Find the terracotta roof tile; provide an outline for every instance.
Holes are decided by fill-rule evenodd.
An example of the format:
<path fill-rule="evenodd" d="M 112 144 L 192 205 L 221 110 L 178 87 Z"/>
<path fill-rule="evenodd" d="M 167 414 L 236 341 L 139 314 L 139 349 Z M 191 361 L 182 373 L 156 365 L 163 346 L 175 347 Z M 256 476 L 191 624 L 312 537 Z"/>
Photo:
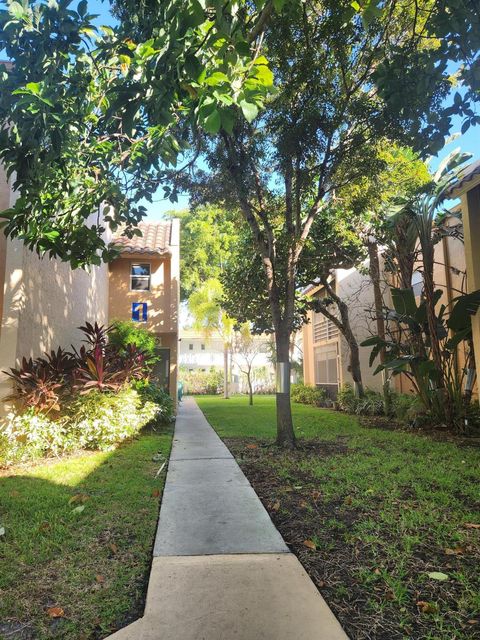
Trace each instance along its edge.
<path fill-rule="evenodd" d="M 121 229 L 114 235 L 113 242 L 116 246 L 121 248 L 121 253 L 142 254 L 163 254 L 171 252 L 170 251 L 171 221 L 153 223 L 145 222 L 139 223 L 138 228 L 142 231 L 142 236 L 134 236 L 130 238 L 122 235 Z"/>

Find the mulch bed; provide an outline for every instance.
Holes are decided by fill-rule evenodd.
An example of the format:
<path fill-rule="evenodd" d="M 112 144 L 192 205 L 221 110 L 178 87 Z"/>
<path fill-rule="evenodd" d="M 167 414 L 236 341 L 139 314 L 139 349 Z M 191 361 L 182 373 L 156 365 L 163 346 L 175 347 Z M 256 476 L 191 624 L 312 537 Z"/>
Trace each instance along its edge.
<path fill-rule="evenodd" d="M 432 600 L 432 586 L 428 594 L 420 592 L 410 593 L 406 602 L 397 603 L 391 591 L 382 580 L 375 581 L 366 589 L 365 583 L 358 579 L 358 571 L 363 569 L 377 575 L 388 560 L 382 557 L 378 546 L 365 543 L 353 537 L 350 542 L 345 542 L 345 535 L 355 522 L 376 516 L 371 502 L 367 511 L 353 508 L 344 497 L 326 502 L 322 497 L 320 481 L 297 467 L 312 457 L 319 459 L 351 453 L 346 439 L 339 437 L 333 442 L 315 441 L 301 442 L 295 451 L 283 454 L 270 444 L 247 438 L 224 438 L 225 442 L 234 455 L 291 550 L 299 559 L 349 636 L 354 640 L 457 640 L 461 638 L 480 638 L 480 618 L 463 622 L 458 634 L 451 634 L 452 626 L 442 635 L 430 622 L 431 618 L 419 609 L 419 603 Z M 433 550 L 426 545 L 415 550 L 413 566 L 409 566 L 409 572 L 424 573 L 431 566 Z M 449 557 L 450 572 L 460 571 L 470 562 L 474 569 L 479 558 Z M 459 596 L 453 582 L 445 603 L 445 583 L 439 583 L 442 593 L 443 603 L 455 610 Z M 280 472 L 282 455 L 289 455 L 288 473 Z M 306 546 L 314 536 L 316 549 Z M 391 532 L 391 543 L 395 545 L 395 532 Z M 376 508 L 381 508 L 381 500 Z"/>

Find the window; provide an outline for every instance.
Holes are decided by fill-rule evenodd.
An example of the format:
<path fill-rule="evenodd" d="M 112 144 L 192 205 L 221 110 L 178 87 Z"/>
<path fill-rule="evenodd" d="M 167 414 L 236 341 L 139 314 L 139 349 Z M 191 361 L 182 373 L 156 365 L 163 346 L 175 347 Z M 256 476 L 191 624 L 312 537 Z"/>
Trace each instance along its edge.
<path fill-rule="evenodd" d="M 338 328 L 334 325 L 332 321 L 328 319 L 321 313 L 315 312 L 313 318 L 313 328 L 314 342 L 316 343 L 320 342 L 334 339 L 338 337 L 339 332 Z"/>
<path fill-rule="evenodd" d="M 204 351 L 205 351 L 205 344 L 201 344 L 201 350 Z"/>
<path fill-rule="evenodd" d="M 315 379 L 315 383 L 319 385 L 338 385 L 338 361 L 336 348 L 326 347 L 319 347 L 314 350 Z"/>
<path fill-rule="evenodd" d="M 140 264 L 141 263 L 131 264 L 130 281 L 130 290 L 150 291 L 150 264 L 146 263 Z"/>
<path fill-rule="evenodd" d="M 192 351 L 194 346 L 191 342 L 189 345 L 189 350 Z"/>
<path fill-rule="evenodd" d="M 419 297 L 422 293 L 423 287 L 423 274 L 419 271 L 414 271 L 412 275 L 412 286 L 413 292 L 415 297 Z"/>

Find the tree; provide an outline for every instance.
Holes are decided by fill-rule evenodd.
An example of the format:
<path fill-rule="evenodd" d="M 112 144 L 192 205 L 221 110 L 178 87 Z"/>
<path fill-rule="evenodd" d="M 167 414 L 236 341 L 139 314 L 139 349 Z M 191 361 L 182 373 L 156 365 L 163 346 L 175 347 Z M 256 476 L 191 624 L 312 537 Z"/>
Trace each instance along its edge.
<path fill-rule="evenodd" d="M 252 334 L 248 323 L 245 323 L 235 331 L 233 343 L 233 350 L 235 361 L 241 372 L 246 376 L 249 393 L 249 404 L 253 406 L 253 383 L 252 378 L 254 361 L 262 351 L 265 346 Z"/>
<path fill-rule="evenodd" d="M 282 0 L 253 3 L 241 0 L 223 2 L 190 0 L 160 0 L 154 3 L 116 3 L 124 19 L 117 28 L 103 27 L 97 31 L 86 0 L 81 0 L 74 10 L 68 0 L 57 3 L 34 2 L 30 4 L 13 1 L 0 11 L 0 47 L 14 64 L 0 67 L 0 157 L 19 197 L 11 209 L 2 212 L 5 234 L 22 238 L 30 248 L 70 262 L 73 268 L 112 259 L 117 253 L 104 242 L 105 226 L 115 231 L 121 224 L 127 237 L 139 233 L 136 226 L 146 211 L 139 201 L 150 198 L 160 185 L 166 197 L 176 200 L 175 184 L 166 182 L 165 170 L 177 166 L 179 155 L 189 147 L 189 134 L 196 128 L 215 135 L 221 127 L 230 131 L 236 111 L 248 114 L 262 106 L 273 81 L 264 58 L 258 56 L 264 24 L 282 7 Z"/>
<path fill-rule="evenodd" d="M 236 1 L 160 0 L 154 3 L 126 3 L 121 27 L 106 31 L 93 43 L 91 22 L 84 0 L 74 12 L 66 4 L 25 7 L 14 1 L 1 16 L 0 45 L 15 62 L 13 69 L 5 70 L 0 88 L 1 158 L 10 173 L 16 171 L 15 185 L 21 197 L 6 214 L 6 234 L 23 237 L 29 246 L 69 261 L 74 267 L 113 258 L 113 251 L 104 244 L 101 218 L 87 224 L 87 218 L 106 202 L 105 220 L 112 228 L 125 223 L 124 234 L 136 234 L 135 224 L 145 212 L 138 203 L 162 185 L 166 196 L 175 199 L 181 179 L 203 150 L 207 153 L 209 174 L 224 175 L 215 186 L 240 209 L 251 231 L 256 253 L 260 256 L 275 334 L 278 363 L 288 381 L 288 345 L 295 319 L 296 270 L 313 222 L 343 181 L 376 171 L 377 163 L 372 142 L 383 135 L 426 149 L 433 130 L 448 130 L 450 118 L 438 115 L 451 84 L 446 74 L 433 75 L 427 91 L 419 91 L 405 108 L 391 99 L 385 79 L 400 58 L 409 82 L 423 78 L 432 61 L 422 52 L 427 48 L 416 34 L 429 21 L 431 0 L 412 3 L 369 1 L 361 4 L 347 0 Z M 278 444 L 294 446 L 294 436 L 287 382 L 277 395 Z M 180 152 L 190 151 L 186 167 L 176 167 Z M 205 148 L 201 132 L 221 138 Z M 257 117 L 268 98 L 268 111 Z M 272 96 L 273 77 L 277 83 L 277 94 Z M 426 118 L 432 127 L 423 127 Z"/>
<path fill-rule="evenodd" d="M 188 300 L 188 308 L 194 319 L 194 325 L 196 329 L 203 331 L 208 339 L 215 331 L 221 336 L 224 346 L 224 395 L 225 399 L 229 399 L 229 353 L 233 339 L 234 321 L 225 312 L 221 307 L 222 295 L 222 284 L 217 280 L 212 278 L 206 281 L 194 292 L 190 296 Z"/>
<path fill-rule="evenodd" d="M 233 247 L 238 239 L 239 231 L 235 213 L 226 210 L 215 206 L 204 206 L 174 213 L 175 217 L 181 218 L 180 233 L 181 254 L 180 258 L 181 284 L 181 299 L 185 300 L 205 282 L 210 279 L 218 279 L 226 265 Z"/>
<path fill-rule="evenodd" d="M 221 140 L 207 146 L 208 170 L 198 175 L 201 182 L 200 194 L 205 196 L 209 180 L 213 198 L 221 183 L 224 202 L 236 204 L 250 229 L 254 249 L 260 260 L 272 326 L 275 332 L 278 366 L 289 369 L 289 350 L 290 336 L 295 326 L 299 265 L 314 222 L 342 187 L 362 175 L 371 175 L 381 167 L 374 140 L 387 135 L 391 139 L 412 141 L 416 122 L 399 120 L 372 88 L 378 64 L 398 47 L 410 29 L 413 16 L 392 4 L 389 16 L 382 15 L 368 24 L 358 18 L 351 6 L 343 3 L 309 1 L 300 8 L 294 3 L 275 23 L 275 30 L 266 28 L 265 50 L 278 83 L 278 91 L 261 116 L 255 119 L 256 111 L 251 114 L 252 123 L 236 122 L 231 135 L 224 133 Z M 288 384 L 277 392 L 277 443 L 283 446 L 294 446 L 294 440 Z"/>

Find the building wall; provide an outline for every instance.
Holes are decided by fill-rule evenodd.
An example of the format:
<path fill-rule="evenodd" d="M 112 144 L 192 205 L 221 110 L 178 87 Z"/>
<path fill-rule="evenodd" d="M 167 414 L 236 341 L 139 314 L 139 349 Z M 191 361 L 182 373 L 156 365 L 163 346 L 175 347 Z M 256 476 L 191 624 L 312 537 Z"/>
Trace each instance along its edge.
<path fill-rule="evenodd" d="M 5 260 L 4 299 L 0 338 L 0 371 L 16 366 L 23 356 L 36 357 L 59 346 L 68 347 L 72 344 L 79 345 L 82 337 L 77 328 L 87 320 L 105 324 L 108 319 L 108 266 L 93 267 L 90 273 L 80 270 L 71 270 L 68 264 L 46 258 L 41 258 L 31 252 L 17 239 L 6 243 Z M 10 382 L 4 374 L 0 374 L 0 396 L 2 400 L 10 388 Z M 9 408 L 0 404 L 0 412 L 4 412 Z"/>
<path fill-rule="evenodd" d="M 172 223 L 170 242 L 171 254 L 157 257 L 141 255 L 125 254 L 110 264 L 109 273 L 109 295 L 108 312 L 109 322 L 115 319 L 126 320 L 132 320 L 132 302 L 147 302 L 147 320 L 143 325 L 158 337 L 161 346 L 170 349 L 170 393 L 172 398 L 176 399 L 178 371 L 178 327 L 180 278 L 179 263 L 179 221 L 175 219 Z M 149 263 L 151 268 L 151 282 L 149 291 L 130 290 L 130 276 L 132 263 Z"/>
<path fill-rule="evenodd" d="M 176 282 L 173 282 L 170 257 L 158 258 L 148 258 L 144 256 L 134 257 L 130 256 L 126 257 L 122 256 L 110 265 L 110 275 L 109 314 L 111 319 L 132 320 L 132 302 L 147 302 L 147 321 L 144 326 L 150 331 L 157 334 L 172 332 L 177 332 L 178 316 L 178 306 L 175 293 Z M 151 286 L 149 291 L 130 290 L 130 279 L 131 265 L 138 262 L 150 264 L 151 272 Z"/>

